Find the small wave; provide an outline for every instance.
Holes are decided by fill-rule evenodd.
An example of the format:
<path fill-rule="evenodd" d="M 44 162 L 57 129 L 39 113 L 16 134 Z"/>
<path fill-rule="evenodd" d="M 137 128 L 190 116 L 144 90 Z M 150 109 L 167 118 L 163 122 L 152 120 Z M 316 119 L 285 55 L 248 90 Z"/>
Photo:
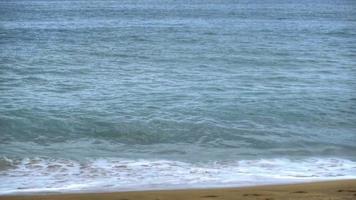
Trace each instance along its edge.
<path fill-rule="evenodd" d="M 230 186 L 240 186 L 307 181 L 356 178 L 356 162 L 344 159 L 332 158 L 311 158 L 299 160 L 281 159 L 267 159 L 201 163 L 190 163 L 177 161 L 163 160 L 132 160 L 111 158 L 80 161 L 61 159 L 54 159 L 42 157 L 35 158 L 15 159 L 2 158 L 0 164 L 8 167 L 1 167 L 0 172 L 0 194 L 6 194 L 26 192 L 74 192 L 94 190 L 130 190 L 139 188 L 148 189 L 189 187 Z"/>

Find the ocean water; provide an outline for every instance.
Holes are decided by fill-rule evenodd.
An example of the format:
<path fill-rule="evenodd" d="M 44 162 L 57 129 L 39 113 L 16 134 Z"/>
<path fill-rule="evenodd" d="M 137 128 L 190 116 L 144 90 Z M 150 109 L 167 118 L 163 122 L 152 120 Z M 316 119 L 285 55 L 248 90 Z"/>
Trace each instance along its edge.
<path fill-rule="evenodd" d="M 238 186 L 356 178 L 356 2 L 352 0 L 262 0 L 219 1 L 211 0 L 143 0 L 100 1 L 96 0 L 0 0 L 0 194 L 28 192 L 58 192 L 105 191 L 199 187 Z"/>

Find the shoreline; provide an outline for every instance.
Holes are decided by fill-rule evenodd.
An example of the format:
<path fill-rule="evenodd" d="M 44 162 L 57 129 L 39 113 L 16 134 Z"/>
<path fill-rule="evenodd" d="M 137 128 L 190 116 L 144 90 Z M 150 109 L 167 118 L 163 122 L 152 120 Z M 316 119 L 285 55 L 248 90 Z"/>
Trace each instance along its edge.
<path fill-rule="evenodd" d="M 236 187 L 208 188 L 201 188 L 197 189 L 191 188 L 183 189 L 151 190 L 143 190 L 112 192 L 99 192 L 77 193 L 61 193 L 23 194 L 16 194 L 0 196 L 0 200 L 17 200 L 21 199 L 26 200 L 51 200 L 66 199 L 70 200 L 79 199 L 88 200 L 92 199 L 115 200 L 129 200 L 138 199 L 147 200 L 151 199 L 155 200 L 174 199 L 213 199 L 217 200 L 228 199 L 259 199 L 263 200 L 294 199 L 331 199 L 335 200 L 340 199 L 356 199 L 356 179 L 348 179 L 346 180 L 341 180 L 301 183 L 256 186 Z"/>

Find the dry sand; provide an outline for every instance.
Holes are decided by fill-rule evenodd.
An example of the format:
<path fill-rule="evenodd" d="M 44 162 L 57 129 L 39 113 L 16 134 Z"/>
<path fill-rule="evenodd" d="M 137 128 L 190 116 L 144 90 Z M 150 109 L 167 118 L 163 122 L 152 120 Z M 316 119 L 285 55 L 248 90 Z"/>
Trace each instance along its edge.
<path fill-rule="evenodd" d="M 95 200 L 99 199 L 104 200 L 180 200 L 223 200 L 221 199 L 231 200 L 300 200 L 356 200 L 356 180 L 345 180 L 341 181 L 336 181 L 312 183 L 285 185 L 263 186 L 252 187 L 236 188 L 210 189 L 197 189 L 175 190 L 151 191 L 120 192 L 108 193 L 96 193 L 74 194 L 39 195 L 13 196 L 0 196 L 0 200 L 6 199 L 11 200 L 57 200 L 61 199 L 72 200 Z"/>

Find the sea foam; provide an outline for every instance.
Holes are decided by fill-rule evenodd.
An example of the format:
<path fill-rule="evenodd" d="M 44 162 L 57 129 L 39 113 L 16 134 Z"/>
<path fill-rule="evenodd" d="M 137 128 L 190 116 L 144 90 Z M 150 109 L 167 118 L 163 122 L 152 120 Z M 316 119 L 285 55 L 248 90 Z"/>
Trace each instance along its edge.
<path fill-rule="evenodd" d="M 233 161 L 202 163 L 191 163 L 168 160 L 131 160 L 114 158 L 110 159 L 97 159 L 78 162 L 78 161 L 62 159 L 53 159 L 42 157 L 35 158 L 17 159 L 1 158 L 2 168 L 0 172 L 0 194 L 43 192 L 72 192 L 95 191 L 109 191 L 147 189 L 160 189 L 196 187 L 244 186 L 283 183 L 290 183 L 314 181 L 356 178 L 356 162 L 350 160 L 335 158 L 310 158 L 294 160 L 286 159 L 266 159 Z"/>

